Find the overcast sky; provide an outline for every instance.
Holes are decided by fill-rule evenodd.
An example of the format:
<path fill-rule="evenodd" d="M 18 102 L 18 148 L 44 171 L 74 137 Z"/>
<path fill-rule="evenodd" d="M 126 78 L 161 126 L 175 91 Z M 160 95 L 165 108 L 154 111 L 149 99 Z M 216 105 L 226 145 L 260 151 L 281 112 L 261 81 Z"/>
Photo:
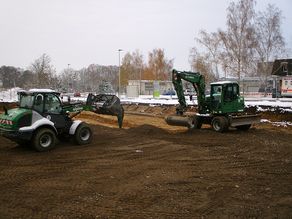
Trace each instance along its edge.
<path fill-rule="evenodd" d="M 174 67 L 183 70 L 189 70 L 190 66 L 188 61 L 190 50 L 195 44 L 194 39 L 200 30 L 204 29 L 209 32 L 215 31 L 219 28 L 225 29 L 226 17 L 226 9 L 231 1 L 225 0 L 94 0 L 0 0 L 1 5 L 0 22 L 1 31 L 0 38 L 0 66 L 5 65 L 26 68 L 44 53 L 49 55 L 58 73 L 69 65 L 76 70 L 93 63 L 103 65 L 118 65 L 118 49 L 123 49 L 121 57 L 127 52 L 132 52 L 137 49 L 143 54 L 145 62 L 149 52 L 156 48 L 164 49 L 167 59 L 174 59 Z M 269 2 L 274 4 L 281 9 L 284 17 L 282 27 L 283 34 L 289 47 L 292 48 L 292 0 L 257 0 L 256 10 L 264 10 Z"/>

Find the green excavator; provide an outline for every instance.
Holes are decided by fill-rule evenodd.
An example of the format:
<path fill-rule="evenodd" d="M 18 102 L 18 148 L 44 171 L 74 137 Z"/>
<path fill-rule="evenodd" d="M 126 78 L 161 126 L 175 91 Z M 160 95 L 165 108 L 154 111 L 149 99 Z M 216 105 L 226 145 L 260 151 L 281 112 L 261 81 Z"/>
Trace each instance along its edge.
<path fill-rule="evenodd" d="M 61 102 L 60 93 L 47 89 L 30 89 L 32 90 L 18 92 L 19 98 L 19 107 L 8 110 L 4 108 L 4 113 L 0 115 L 0 134 L 5 137 L 22 145 L 31 145 L 38 151 L 46 151 L 55 147 L 56 139 L 73 138 L 76 143 L 81 145 L 90 143 L 92 139 L 92 132 L 89 126 L 84 122 L 73 118 L 83 111 L 90 111 L 99 114 L 104 114 L 116 116 L 120 128 L 122 127 L 124 112 L 123 108 L 118 97 L 114 95 L 101 94 L 97 95 L 92 94 L 88 94 L 86 103 L 80 102 L 70 103 L 70 101 L 66 103 Z"/>
<path fill-rule="evenodd" d="M 200 129 L 203 124 L 210 124 L 216 132 L 225 132 L 230 126 L 242 130 L 248 130 L 251 126 L 253 124 L 260 122 L 260 115 L 256 114 L 250 114 L 245 111 L 244 97 L 240 96 L 239 87 L 238 82 L 226 81 L 222 81 L 211 83 L 210 95 L 205 95 L 205 80 L 203 75 L 198 72 L 178 71 L 174 69 L 172 72 L 172 81 L 178 97 L 179 104 L 176 109 L 176 115 L 171 115 L 166 118 L 166 122 L 170 125 L 185 126 L 191 129 Z M 185 99 L 183 87 L 183 80 L 191 83 L 197 93 L 198 111 L 196 114 L 191 114 L 187 113 L 188 107 Z"/>

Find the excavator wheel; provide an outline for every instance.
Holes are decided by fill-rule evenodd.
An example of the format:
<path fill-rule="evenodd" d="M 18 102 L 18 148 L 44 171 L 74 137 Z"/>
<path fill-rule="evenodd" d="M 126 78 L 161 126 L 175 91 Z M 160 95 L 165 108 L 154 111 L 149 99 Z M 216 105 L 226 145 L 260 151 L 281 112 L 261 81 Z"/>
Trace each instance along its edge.
<path fill-rule="evenodd" d="M 192 129 L 200 129 L 202 125 L 202 121 L 201 120 L 198 116 L 194 116 L 192 122 Z"/>
<path fill-rule="evenodd" d="M 228 121 L 226 117 L 222 116 L 216 116 L 218 117 L 214 117 L 211 124 L 213 129 L 217 132 L 221 132 L 221 133 L 227 130 L 228 128 Z"/>

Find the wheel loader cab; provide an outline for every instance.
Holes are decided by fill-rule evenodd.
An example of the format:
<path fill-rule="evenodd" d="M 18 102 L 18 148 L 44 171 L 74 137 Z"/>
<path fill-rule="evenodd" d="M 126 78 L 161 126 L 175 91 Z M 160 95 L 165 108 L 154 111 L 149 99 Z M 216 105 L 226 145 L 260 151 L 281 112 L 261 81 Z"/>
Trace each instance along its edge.
<path fill-rule="evenodd" d="M 62 105 L 58 94 L 54 93 L 47 93 L 43 96 L 45 96 L 44 106 L 44 110 L 42 113 L 42 115 L 54 123 L 55 128 L 60 132 L 60 131 L 65 129 L 66 131 L 71 126 L 72 122 L 65 114 L 62 109 Z"/>
<path fill-rule="evenodd" d="M 33 104 L 32 106 L 31 104 L 31 109 L 35 110 L 36 111 L 41 114 L 46 113 L 61 114 L 62 112 L 62 108 L 61 103 L 58 96 L 56 94 L 52 93 L 35 93 L 30 97 L 34 99 Z M 25 106 L 25 108 L 30 108 L 30 106 L 24 103 L 27 102 L 27 96 L 30 96 L 25 94 L 26 98 L 21 98 L 20 106 Z"/>
<path fill-rule="evenodd" d="M 53 92 L 54 91 L 38 90 L 34 90 L 32 91 L 20 93 L 20 107 L 28 109 L 31 109 L 38 113 L 42 116 L 53 122 L 56 129 L 64 129 L 64 127 L 70 127 L 71 123 L 73 122 L 69 119 L 67 117 L 63 111 L 61 102 L 59 98 L 59 93 Z"/>
<path fill-rule="evenodd" d="M 61 103 L 59 97 L 54 94 L 49 93 L 45 95 L 45 102 L 44 111 L 45 113 L 60 114 L 62 113 L 62 108 Z"/>

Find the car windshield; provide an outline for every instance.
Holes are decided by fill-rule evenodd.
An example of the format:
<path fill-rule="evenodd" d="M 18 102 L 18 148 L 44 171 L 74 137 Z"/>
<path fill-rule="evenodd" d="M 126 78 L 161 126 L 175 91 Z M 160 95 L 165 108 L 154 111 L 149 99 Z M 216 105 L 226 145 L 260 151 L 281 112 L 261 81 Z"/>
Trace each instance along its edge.
<path fill-rule="evenodd" d="M 31 109 L 33 105 L 34 96 L 32 95 L 26 94 L 22 94 L 20 97 L 20 107 L 25 108 Z"/>

